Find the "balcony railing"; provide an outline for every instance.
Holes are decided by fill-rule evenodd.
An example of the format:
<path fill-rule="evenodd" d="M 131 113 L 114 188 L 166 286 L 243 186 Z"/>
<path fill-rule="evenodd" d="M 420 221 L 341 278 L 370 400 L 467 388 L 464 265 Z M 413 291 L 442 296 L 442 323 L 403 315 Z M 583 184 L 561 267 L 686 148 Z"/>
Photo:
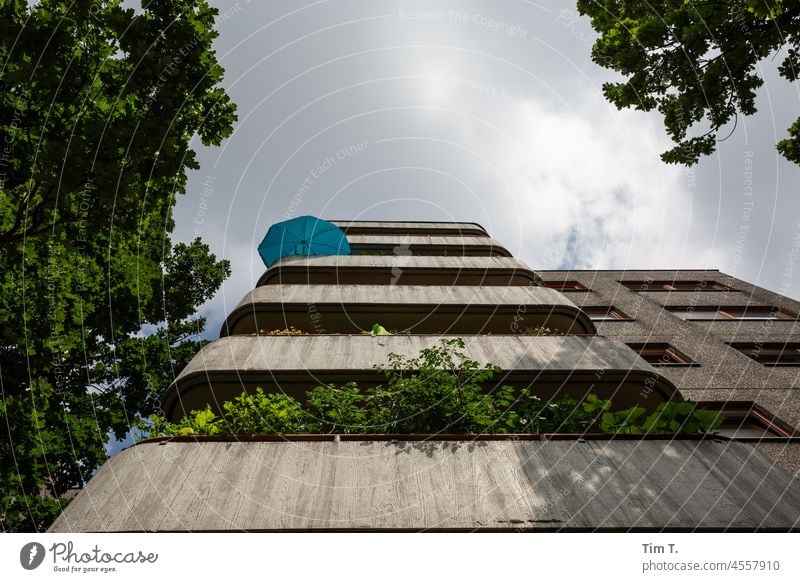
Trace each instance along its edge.
<path fill-rule="evenodd" d="M 345 335 L 235 336 L 220 339 L 205 346 L 185 368 L 162 397 L 162 407 L 168 418 L 179 418 L 191 410 L 203 408 L 208 404 L 218 409 L 222 403 L 258 386 L 267 391 L 281 391 L 302 399 L 306 391 L 319 384 L 357 382 L 361 385 L 376 385 L 383 378 L 374 366 L 386 364 L 390 353 L 408 357 L 417 356 L 422 349 L 435 345 L 441 338 L 436 335 L 353 336 Z M 612 398 L 621 409 L 636 403 L 650 410 L 676 394 L 674 385 L 623 343 L 603 337 L 569 336 L 484 335 L 464 338 L 466 355 L 481 363 L 493 363 L 501 369 L 487 390 L 501 384 L 523 387 L 532 386 L 542 398 L 569 396 L 581 398 L 592 392 L 604 398 Z"/>
<path fill-rule="evenodd" d="M 333 285 L 438 285 L 541 286 L 541 278 L 525 264 L 516 259 L 507 257 L 389 256 L 337 256 L 290 257 L 282 259 L 264 273 L 258 282 L 258 286 L 274 284 Z"/>
<path fill-rule="evenodd" d="M 262 330 L 295 328 L 309 334 L 332 333 L 356 334 L 371 329 L 374 323 L 379 323 L 390 331 L 420 334 L 456 334 L 469 335 L 485 333 L 498 334 L 521 333 L 594 335 L 595 328 L 589 317 L 563 294 L 544 287 L 457 286 L 285 285 L 265 285 L 252 290 L 230 314 L 219 335 L 257 334 Z"/>

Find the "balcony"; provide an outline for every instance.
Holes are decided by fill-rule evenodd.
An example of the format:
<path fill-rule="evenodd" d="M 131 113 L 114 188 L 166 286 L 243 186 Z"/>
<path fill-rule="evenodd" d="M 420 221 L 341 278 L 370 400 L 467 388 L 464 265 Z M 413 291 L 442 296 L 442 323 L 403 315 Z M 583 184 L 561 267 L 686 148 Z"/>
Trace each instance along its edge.
<path fill-rule="evenodd" d="M 265 272 L 259 280 L 257 286 L 278 284 L 285 285 L 407 285 L 536 286 L 541 284 L 541 278 L 526 265 L 517 259 L 506 257 L 356 256 L 335 256 L 288 257 L 280 260 Z"/>
<path fill-rule="evenodd" d="M 353 255 L 431 256 L 454 256 L 458 257 L 473 256 L 488 256 L 511 257 L 511 253 L 496 241 L 487 237 L 465 236 L 467 237 L 422 235 L 418 236 L 404 235 L 347 235 Z"/>
<path fill-rule="evenodd" d="M 377 285 L 264 285 L 250 292 L 230 314 L 220 332 L 220 336 L 256 334 L 261 330 L 267 331 L 292 327 L 309 334 L 332 333 L 355 334 L 370 330 L 375 322 L 392 331 L 405 331 L 415 334 L 456 334 L 460 335 L 530 333 L 531 329 L 547 328 L 554 333 L 595 335 L 596 330 L 589 317 L 564 295 L 554 290 L 542 287 L 501 287 Z"/>
<path fill-rule="evenodd" d="M 465 236 L 488 237 L 486 230 L 476 223 L 440 222 L 410 221 L 334 221 L 332 223 L 340 227 L 348 236 L 353 235 L 414 235 Z"/>
<path fill-rule="evenodd" d="M 412 357 L 441 340 L 440 336 L 411 335 L 377 336 L 317 335 L 313 336 L 234 336 L 222 338 L 203 347 L 162 396 L 162 407 L 168 418 L 177 419 L 190 410 L 203 408 L 208 404 L 219 410 L 222 403 L 258 386 L 267 391 L 281 391 L 301 399 L 306 391 L 319 384 L 355 381 L 364 386 L 377 384 L 383 378 L 373 367 L 386 363 L 389 353 Z M 590 392 L 613 400 L 620 408 L 638 404 L 650 410 L 676 393 L 674 385 L 623 343 L 598 336 L 487 336 L 465 337 L 467 355 L 480 363 L 493 363 L 503 370 L 496 378 L 496 384 L 509 384 L 517 387 L 532 386 L 540 397 L 547 398 L 569 395 L 580 399 Z"/>
<path fill-rule="evenodd" d="M 486 440 L 464 436 L 459 440 L 382 440 L 371 438 L 335 441 L 331 435 L 301 439 L 174 439 L 142 442 L 109 459 L 51 527 L 49 532 L 300 531 L 578 531 L 795 531 L 800 523 L 800 484 L 756 448 L 742 442 L 715 442 L 710 439 L 549 441 L 527 440 Z"/>

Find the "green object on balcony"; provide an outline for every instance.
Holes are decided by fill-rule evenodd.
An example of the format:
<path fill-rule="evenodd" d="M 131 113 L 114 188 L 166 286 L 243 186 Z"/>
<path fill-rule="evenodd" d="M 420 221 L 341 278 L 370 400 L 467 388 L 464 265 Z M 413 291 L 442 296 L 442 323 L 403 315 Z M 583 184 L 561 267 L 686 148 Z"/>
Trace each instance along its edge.
<path fill-rule="evenodd" d="M 393 335 L 387 331 L 384 327 L 377 323 L 372 326 L 371 335 Z"/>

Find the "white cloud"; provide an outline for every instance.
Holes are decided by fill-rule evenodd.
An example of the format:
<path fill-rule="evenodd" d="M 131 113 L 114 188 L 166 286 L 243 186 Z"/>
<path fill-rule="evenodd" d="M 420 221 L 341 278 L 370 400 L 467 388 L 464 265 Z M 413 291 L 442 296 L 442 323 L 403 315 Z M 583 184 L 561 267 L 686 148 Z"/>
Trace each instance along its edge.
<path fill-rule="evenodd" d="M 588 97 L 577 103 L 556 107 L 544 100 L 531 100 L 507 109 L 508 138 L 498 138 L 488 149 L 494 152 L 496 167 L 506 181 L 519 209 L 523 251 L 531 263 L 544 268 L 556 268 L 561 264 L 571 264 L 576 268 L 654 268 L 714 266 L 719 260 L 703 242 L 692 238 L 690 227 L 693 191 L 691 169 L 665 165 L 658 156 L 667 146 L 661 126 L 651 124 L 652 118 L 639 112 L 618 111 L 599 98 Z"/>

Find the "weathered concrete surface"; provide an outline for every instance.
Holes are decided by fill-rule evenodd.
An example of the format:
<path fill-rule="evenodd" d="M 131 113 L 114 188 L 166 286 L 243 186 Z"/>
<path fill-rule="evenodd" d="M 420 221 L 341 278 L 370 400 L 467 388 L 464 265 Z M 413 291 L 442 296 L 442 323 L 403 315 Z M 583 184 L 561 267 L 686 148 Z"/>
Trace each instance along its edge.
<path fill-rule="evenodd" d="M 374 366 L 386 364 L 391 353 L 409 357 L 417 356 L 422 349 L 436 345 L 442 338 L 438 336 L 393 335 L 389 336 L 306 335 L 302 336 L 229 336 L 205 345 L 180 374 L 162 397 L 162 407 L 169 418 L 179 418 L 191 410 L 203 408 L 207 402 L 218 409 L 221 403 L 257 386 L 269 391 L 282 391 L 301 398 L 305 391 L 321 383 L 347 381 L 364 381 L 365 375 L 377 375 Z M 466 355 L 482 364 L 492 363 L 527 383 L 534 381 L 542 396 L 548 398 L 561 390 L 579 398 L 591 391 L 612 398 L 621 408 L 636 403 L 652 408 L 674 393 L 675 388 L 650 365 L 624 344 L 605 338 L 589 336 L 526 336 L 517 334 L 464 337 Z M 649 382 L 652 394 L 641 395 L 645 382 Z M 505 374 L 500 374 L 497 381 L 505 381 Z"/>
<path fill-rule="evenodd" d="M 212 370 L 234 370 L 242 373 L 261 370 L 370 370 L 376 365 L 386 363 L 390 353 L 410 357 L 418 355 L 421 350 L 439 344 L 443 337 L 410 335 L 372 336 L 301 335 L 297 336 L 234 336 L 222 338 L 203 347 L 177 378 L 178 382 L 194 373 L 207 373 Z M 492 363 L 504 370 L 557 371 L 581 371 L 611 370 L 638 371 L 657 374 L 657 370 L 620 342 L 601 337 L 497 335 L 464 337 L 466 355 L 483 364 Z"/>
<path fill-rule="evenodd" d="M 664 310 L 662 306 L 730 306 L 753 305 L 775 306 L 793 315 L 800 313 L 799 302 L 715 270 L 587 271 L 551 271 L 541 273 L 545 280 L 577 280 L 592 291 L 581 293 L 568 293 L 569 297 L 579 305 L 614 305 L 636 320 L 629 322 L 597 322 L 598 334 L 628 342 L 668 342 L 698 363 L 692 367 L 664 367 L 659 370 L 676 385 L 684 397 L 695 400 L 714 400 L 754 402 L 796 428 L 800 427 L 800 367 L 762 365 L 728 345 L 729 342 L 800 342 L 800 322 L 788 320 L 776 321 L 686 321 Z M 694 289 L 686 291 L 633 291 L 619 283 L 626 280 L 665 280 L 670 281 L 713 280 L 731 287 L 732 291 L 709 291 Z M 793 445 L 770 444 L 762 449 L 776 461 L 796 469 L 800 464 L 800 447 Z"/>
<path fill-rule="evenodd" d="M 763 442 L 756 445 L 759 451 L 771 459 L 789 475 L 795 479 L 800 481 L 800 442 Z"/>
<path fill-rule="evenodd" d="M 679 530 L 764 529 L 791 530 L 800 527 L 800 482 L 793 480 L 752 446 L 743 443 L 687 440 L 653 441 L 578 441 L 256 442 L 146 443 L 130 448 L 108 461 L 50 528 L 50 532 L 164 531 L 460 529 L 603 530 L 610 529 Z"/>
<path fill-rule="evenodd" d="M 589 288 L 590 292 L 566 294 L 579 306 L 613 305 L 636 320 L 628 322 L 618 321 L 597 322 L 598 334 L 627 342 L 668 342 L 694 360 L 698 365 L 690 368 L 668 367 L 661 368 L 662 373 L 673 381 L 683 393 L 691 393 L 691 398 L 715 400 L 753 400 L 785 420 L 795 423 L 800 420 L 800 366 L 765 366 L 729 346 L 727 342 L 800 342 L 800 321 L 685 321 L 663 309 L 663 305 L 694 305 L 758 305 L 775 306 L 795 315 L 800 313 L 800 303 L 716 271 L 677 270 L 672 271 L 555 271 L 542 273 L 546 280 L 577 280 Z M 734 288 L 727 292 L 703 291 L 658 291 L 636 292 L 621 285 L 620 280 L 714 280 Z M 794 390 L 794 396 L 785 392 Z"/>
<path fill-rule="evenodd" d="M 333 279 L 330 283 L 340 282 L 343 275 L 349 271 L 358 271 L 359 283 L 370 284 L 369 277 L 375 273 L 385 271 L 391 272 L 391 278 L 378 282 L 383 285 L 401 284 L 403 278 L 413 274 L 417 277 L 428 278 L 422 284 L 454 284 L 451 282 L 441 283 L 436 278 L 448 273 L 462 277 L 469 275 L 480 285 L 509 285 L 507 277 L 511 275 L 525 279 L 525 285 L 538 285 L 541 279 L 523 262 L 511 257 L 412 256 L 368 255 L 338 255 L 336 256 L 288 256 L 280 259 L 260 277 L 257 286 L 264 285 L 280 277 L 286 278 L 288 273 L 305 273 L 307 278 L 318 272 L 340 272 L 340 277 Z M 312 277 L 302 283 L 314 283 Z M 498 283 L 492 280 L 504 276 Z M 283 284 L 295 282 L 283 280 Z"/>
<path fill-rule="evenodd" d="M 254 303 L 302 303 L 309 304 L 332 303 L 346 304 L 353 303 L 389 303 L 497 306 L 502 305 L 524 305 L 567 306 L 579 310 L 567 295 L 545 287 L 528 287 L 432 286 L 327 285 L 284 285 L 258 287 L 246 294 L 235 309 L 248 306 Z"/>
<path fill-rule="evenodd" d="M 300 316 L 292 316 L 292 320 L 308 320 L 294 326 L 309 333 L 320 333 L 321 328 L 331 332 L 353 332 L 348 329 L 334 329 L 323 314 L 326 310 L 344 317 L 348 314 L 371 310 L 368 329 L 376 320 L 386 325 L 384 314 L 390 310 L 401 316 L 407 312 L 407 327 L 413 330 L 412 324 L 438 310 L 455 307 L 450 318 L 451 325 L 457 325 L 460 319 L 477 312 L 487 315 L 482 319 L 487 322 L 502 311 L 515 327 L 506 326 L 503 333 L 514 333 L 535 322 L 525 322 L 537 313 L 536 323 L 554 329 L 572 329 L 571 333 L 595 334 L 595 325 L 564 293 L 544 287 L 404 285 L 386 286 L 372 285 L 266 285 L 256 288 L 247 294 L 231 312 L 221 330 L 221 336 L 255 332 L 259 329 L 285 328 L 289 325 L 280 325 L 280 315 L 298 312 Z M 278 318 L 267 315 L 278 313 Z"/>
<path fill-rule="evenodd" d="M 373 267 L 418 268 L 443 269 L 447 268 L 470 269 L 505 269 L 530 270 L 529 266 L 523 262 L 512 257 L 410 256 L 380 255 L 321 255 L 319 256 L 289 256 L 281 258 L 269 269 L 274 269 L 279 266 L 306 267 L 351 267 L 368 268 Z"/>

